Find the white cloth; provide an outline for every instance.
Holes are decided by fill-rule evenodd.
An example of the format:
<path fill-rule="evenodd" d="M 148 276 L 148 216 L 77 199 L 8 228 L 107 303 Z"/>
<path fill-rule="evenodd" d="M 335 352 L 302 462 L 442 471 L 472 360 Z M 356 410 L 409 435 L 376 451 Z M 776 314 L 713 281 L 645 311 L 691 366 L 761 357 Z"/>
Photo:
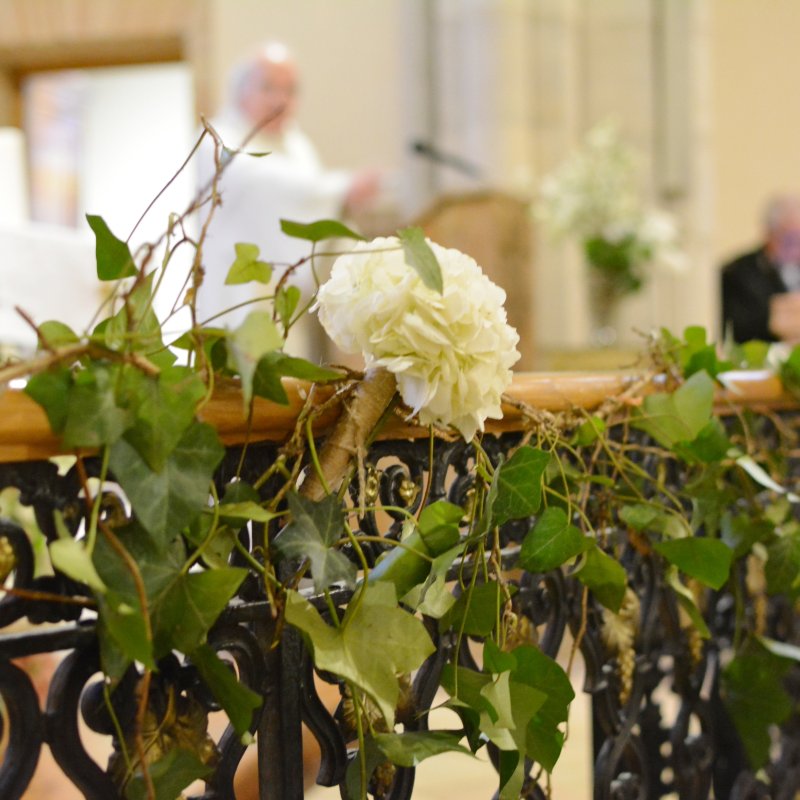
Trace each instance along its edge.
<path fill-rule="evenodd" d="M 49 320 L 60 320 L 80 334 L 88 329 L 104 298 L 105 286 L 97 279 L 94 240 L 90 232 L 41 223 L 11 226 L 0 223 L 0 357 L 8 350 L 18 356 L 32 356 L 37 344 L 36 333 L 14 309 L 18 306 L 28 314 L 37 325 Z"/>
<path fill-rule="evenodd" d="M 778 266 L 781 278 L 789 291 L 796 291 L 800 290 L 800 265 L 792 263 L 786 263 Z"/>
<path fill-rule="evenodd" d="M 307 222 L 339 216 L 351 178 L 348 172 L 325 170 L 309 138 L 293 124 L 279 137 L 257 136 L 246 145 L 246 152 L 270 152 L 264 157 L 255 157 L 239 153 L 227 167 L 219 183 L 222 204 L 214 214 L 203 249 L 204 280 L 197 298 L 198 321 L 202 322 L 229 307 L 269 293 L 267 287 L 253 283 L 229 286 L 223 283 L 235 256 L 234 245 L 239 242 L 256 244 L 260 251 L 260 259 L 274 264 L 273 284 L 287 266 L 310 254 L 310 243 L 288 237 L 281 232 L 280 219 Z M 211 122 L 227 147 L 237 149 L 249 132 L 245 124 L 230 113 Z M 290 282 L 299 287 L 303 294 L 301 304 L 308 302 L 315 287 L 310 264 L 306 263 L 292 274 Z M 199 182 L 203 187 L 213 174 L 213 141 L 200 153 Z M 211 324 L 234 328 L 257 306 L 251 304 L 221 317 Z"/>

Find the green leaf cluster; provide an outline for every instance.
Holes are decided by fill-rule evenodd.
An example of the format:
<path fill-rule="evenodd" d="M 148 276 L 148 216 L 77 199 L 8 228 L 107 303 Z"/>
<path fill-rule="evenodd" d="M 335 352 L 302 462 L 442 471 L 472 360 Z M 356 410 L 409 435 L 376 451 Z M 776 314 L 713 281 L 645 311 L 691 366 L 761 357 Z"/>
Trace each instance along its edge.
<path fill-rule="evenodd" d="M 500 774 L 500 798 L 518 798 L 525 775 L 524 760 L 527 756 L 551 771 L 556 763 L 564 743 L 563 723 L 567 720 L 569 705 L 574 697 L 574 692 L 567 676 L 559 665 L 535 647 L 523 645 L 504 653 L 489 639 L 484 646 L 484 664 L 481 672 L 450 664 L 443 671 L 442 686 L 451 696 L 449 704 L 461 717 L 467 739 L 475 750 L 484 736 L 499 748 L 502 754 Z"/>

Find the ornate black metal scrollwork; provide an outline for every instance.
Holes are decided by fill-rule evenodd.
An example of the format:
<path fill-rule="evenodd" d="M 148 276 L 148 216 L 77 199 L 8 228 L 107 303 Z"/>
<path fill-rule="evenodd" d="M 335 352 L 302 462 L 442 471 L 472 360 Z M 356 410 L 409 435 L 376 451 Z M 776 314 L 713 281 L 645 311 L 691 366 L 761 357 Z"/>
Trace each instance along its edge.
<path fill-rule="evenodd" d="M 585 691 L 593 698 L 595 799 L 650 799 L 674 795 L 692 800 L 729 797 L 738 800 L 793 797 L 800 786 L 800 722 L 796 715 L 783 725 L 776 757 L 761 776 L 753 775 L 718 693 L 723 651 L 733 634 L 734 618 L 729 595 L 707 591 L 703 598 L 713 639 L 701 646 L 682 623 L 676 600 L 649 556 L 638 551 L 614 529 L 603 529 L 609 546 L 625 566 L 637 604 L 634 643 L 630 654 L 614 650 L 604 633 L 605 612 L 567 570 L 544 575 L 514 572 L 516 590 L 511 609 L 518 622 L 518 636 L 554 658 L 569 637 L 576 639 L 585 667 Z M 82 747 L 76 724 L 80 713 L 97 732 L 113 737 L 132 725 L 136 679 L 135 670 L 118 686 L 112 701 L 117 723 L 109 723 L 101 684 L 91 683 L 99 664 L 92 619 L 75 600 L 87 596 L 85 588 L 62 575 L 35 577 L 31 542 L 17 523 L 0 519 L 0 574 L 20 592 L 0 599 L 0 629 L 27 617 L 31 630 L 0 636 L 0 689 L 5 750 L 0 773 L 0 798 L 22 798 L 43 745 L 48 744 L 62 770 L 89 799 L 120 796 L 108 766 L 95 763 Z M 209 644 L 222 655 L 243 683 L 265 697 L 264 709 L 252 719 L 259 742 L 260 790 L 262 798 L 292 800 L 303 797 L 301 727 L 303 722 L 320 745 L 322 758 L 317 781 L 330 787 L 342 783 L 353 742 L 339 715 L 322 701 L 317 688 L 333 676 L 316 676 L 300 638 L 292 630 L 275 631 L 260 582 L 248 580 L 209 636 Z M 420 503 L 446 498 L 462 505 L 469 501 L 472 484 L 468 467 L 475 454 L 464 442 L 435 441 L 431 464 L 429 441 L 378 441 L 368 453 L 365 486 L 353 483 L 349 502 L 369 507 L 359 524 L 363 534 L 399 537 L 404 515 L 397 508 L 416 513 Z M 50 463 L 0 465 L 0 487 L 17 487 L 21 504 L 31 507 L 46 538 L 54 538 L 53 511 L 60 511 L 74 533 L 84 516 L 80 483 L 74 471 L 62 474 Z M 436 649 L 413 679 L 411 705 L 401 720 L 406 730 L 425 729 L 444 663 L 454 657 L 454 643 L 431 623 L 429 627 Z M 233 798 L 233 781 L 246 747 L 230 728 L 215 744 L 218 753 L 202 799 Z M 252 481 L 276 460 L 276 447 L 230 448 L 217 476 L 219 490 L 237 475 Z M 71 650 L 54 672 L 44 712 L 28 676 L 9 659 L 59 649 Z M 215 707 L 190 663 L 176 660 L 160 671 L 161 691 L 172 688 L 207 712 Z M 794 608 L 771 607 L 767 625 L 777 639 L 797 640 Z M 398 768 L 380 796 L 389 800 L 408 800 L 414 792 L 414 770 Z M 501 542 L 509 565 L 514 564 L 514 548 L 534 521 L 525 519 L 503 526 Z M 519 433 L 484 440 L 483 449 L 496 464 L 520 442 Z M 255 525 L 241 530 L 240 541 L 257 560 L 268 532 Z M 547 795 L 533 763 L 521 796 L 538 799 Z M 602 491 L 587 504 L 588 513 L 603 515 Z M 461 662 L 476 667 L 473 649 L 461 647 Z M 385 548 L 370 543 L 366 555 L 372 564 Z M 652 454 L 644 453 L 641 466 L 655 470 Z M 669 480 L 678 483 L 682 477 L 671 462 Z M 57 630 L 37 631 L 43 622 L 58 623 Z M 796 699 L 800 693 L 796 679 L 787 687 Z M 231 558 L 246 563 L 235 549 Z"/>

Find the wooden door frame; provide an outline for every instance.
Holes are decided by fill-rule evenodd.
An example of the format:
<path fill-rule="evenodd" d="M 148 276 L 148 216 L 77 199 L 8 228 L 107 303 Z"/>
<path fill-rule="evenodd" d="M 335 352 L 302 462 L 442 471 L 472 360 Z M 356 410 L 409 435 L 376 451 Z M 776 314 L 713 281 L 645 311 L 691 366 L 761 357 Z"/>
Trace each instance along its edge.
<path fill-rule="evenodd" d="M 12 20 L 18 21 L 17 29 L 10 29 L 8 21 L 4 20 L 7 27 L 0 36 L 0 126 L 10 125 L 20 127 L 22 120 L 22 85 L 25 77 L 33 72 L 168 62 L 187 62 L 193 73 L 196 110 L 209 111 L 211 91 L 208 54 L 210 14 L 208 0 L 179 0 L 166 7 L 151 0 L 136 0 L 142 14 L 138 19 L 123 15 L 116 19 L 112 18 L 88 30 L 76 23 L 67 33 L 52 29 L 44 37 L 34 30 L 22 11 Z M 68 0 L 59 4 L 60 13 L 81 19 L 91 12 L 92 0 Z M 154 15 L 160 11 L 159 25 L 146 25 L 141 21 L 147 16 L 148 8 Z"/>

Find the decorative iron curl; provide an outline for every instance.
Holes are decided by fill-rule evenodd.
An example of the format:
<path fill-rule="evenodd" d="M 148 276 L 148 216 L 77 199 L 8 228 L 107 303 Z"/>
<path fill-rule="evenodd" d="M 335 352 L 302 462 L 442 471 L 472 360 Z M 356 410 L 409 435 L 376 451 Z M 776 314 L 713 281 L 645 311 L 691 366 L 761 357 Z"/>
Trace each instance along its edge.
<path fill-rule="evenodd" d="M 7 742 L 0 772 L 0 797 L 15 800 L 22 798 L 35 770 L 45 736 L 44 718 L 40 711 L 38 697 L 29 677 L 22 669 L 7 660 L 0 660 L 0 694 L 3 703 L 2 728 L 7 731 Z"/>

